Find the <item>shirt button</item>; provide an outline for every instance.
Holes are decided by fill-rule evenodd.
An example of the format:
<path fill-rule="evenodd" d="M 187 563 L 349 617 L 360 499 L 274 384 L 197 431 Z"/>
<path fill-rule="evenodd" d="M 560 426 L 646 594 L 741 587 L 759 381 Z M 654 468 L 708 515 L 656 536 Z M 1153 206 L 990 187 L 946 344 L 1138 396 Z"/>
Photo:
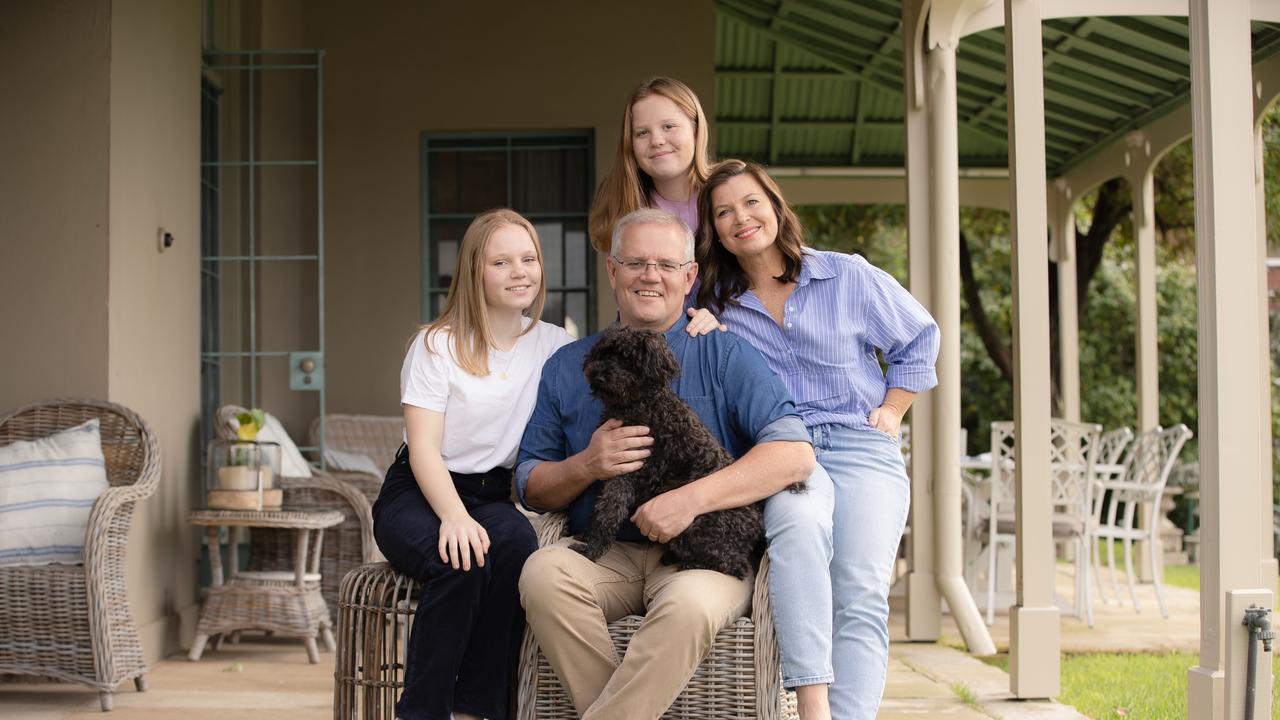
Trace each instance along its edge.
<path fill-rule="evenodd" d="M 788 322 L 786 325 L 787 328 L 792 328 L 792 323 Z"/>

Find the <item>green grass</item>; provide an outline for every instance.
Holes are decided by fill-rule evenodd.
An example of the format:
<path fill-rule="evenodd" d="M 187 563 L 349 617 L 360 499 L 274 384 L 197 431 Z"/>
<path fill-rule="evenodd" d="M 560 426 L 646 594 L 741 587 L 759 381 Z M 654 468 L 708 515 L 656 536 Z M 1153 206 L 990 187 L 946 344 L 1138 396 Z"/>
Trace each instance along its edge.
<path fill-rule="evenodd" d="M 1179 587 L 1200 591 L 1200 577 L 1198 565 L 1166 565 L 1164 569 L 1164 584 Z"/>
<path fill-rule="evenodd" d="M 1169 653 L 1095 653 L 1062 655 L 1061 671 L 1062 693 L 1057 699 L 1095 720 L 1130 718 L 1186 718 L 1187 670 L 1198 663 L 1198 654 L 1189 652 Z M 1164 584 L 1199 591 L 1200 577 L 1198 565 L 1165 565 Z M 981 660 L 1008 672 L 1008 654 L 1002 653 Z M 1280 681 L 1273 684 L 1273 720 L 1280 720 Z M 1280 652 L 1273 653 L 1273 674 L 1280 674 Z M 960 693 L 953 685 L 952 692 Z"/>
<path fill-rule="evenodd" d="M 1062 691 L 1057 700 L 1074 707 L 1083 714 L 1096 720 L 1135 718 L 1158 720 L 1186 718 L 1187 671 L 1199 662 L 1197 654 L 1188 652 L 1170 653 L 1109 653 L 1067 654 L 1062 657 L 1061 675 Z M 1008 672 L 1007 653 L 979 659 Z M 1280 720 L 1280 682 L 1273 689 L 1273 720 Z M 1280 663 L 1273 659 L 1273 673 L 1280 670 Z"/>
<path fill-rule="evenodd" d="M 979 707 L 976 697 L 968 686 L 962 683 L 951 684 L 951 690 L 965 705 L 976 709 Z"/>

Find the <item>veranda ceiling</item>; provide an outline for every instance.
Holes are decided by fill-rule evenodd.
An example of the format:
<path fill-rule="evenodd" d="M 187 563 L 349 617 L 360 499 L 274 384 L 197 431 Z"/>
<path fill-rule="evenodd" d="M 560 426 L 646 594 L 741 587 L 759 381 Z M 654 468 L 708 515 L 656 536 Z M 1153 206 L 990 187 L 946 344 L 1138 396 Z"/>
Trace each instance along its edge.
<path fill-rule="evenodd" d="M 903 167 L 902 27 L 900 5 L 892 0 L 716 0 L 716 149 L 720 157 L 742 157 L 783 166 Z M 1047 165 L 1050 177 L 1058 176 L 1125 133 L 1145 126 L 1189 101 L 1190 79 L 1187 18 L 1183 17 L 1092 17 L 1048 20 L 1043 23 Z M 969 168 L 1007 167 L 1005 70 L 1003 28 L 995 28 L 964 37 L 959 46 L 957 91 L 960 164 Z M 1280 52 L 1280 24 L 1253 22 L 1253 63 Z"/>

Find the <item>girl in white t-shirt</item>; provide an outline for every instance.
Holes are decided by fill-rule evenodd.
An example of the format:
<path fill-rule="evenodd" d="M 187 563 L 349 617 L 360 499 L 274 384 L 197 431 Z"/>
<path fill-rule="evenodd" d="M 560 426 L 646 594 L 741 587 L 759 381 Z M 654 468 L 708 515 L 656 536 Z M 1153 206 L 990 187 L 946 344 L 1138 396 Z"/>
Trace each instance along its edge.
<path fill-rule="evenodd" d="M 389 470 L 373 512 L 376 541 L 393 566 L 423 583 L 407 654 L 404 690 L 395 712 L 402 720 L 437 720 L 506 717 L 508 679 L 524 626 L 516 585 L 525 559 L 538 547 L 533 527 L 511 502 L 512 469 L 522 432 L 533 407 L 543 362 L 571 338 L 563 328 L 539 321 L 545 298 L 541 249 L 534 226 L 514 211 L 503 209 L 483 213 L 466 229 L 443 314 L 413 336 L 401 372 L 401 395 L 406 424 L 406 444 Z"/>

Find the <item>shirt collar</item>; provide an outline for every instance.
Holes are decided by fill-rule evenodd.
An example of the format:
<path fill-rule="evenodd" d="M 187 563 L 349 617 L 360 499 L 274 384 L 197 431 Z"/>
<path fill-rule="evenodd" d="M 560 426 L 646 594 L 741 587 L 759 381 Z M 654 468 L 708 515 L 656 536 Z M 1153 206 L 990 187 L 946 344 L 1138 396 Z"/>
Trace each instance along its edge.
<path fill-rule="evenodd" d="M 801 267 L 797 281 L 797 286 L 801 287 L 807 285 L 811 279 L 825 280 L 836 276 L 836 269 L 828 258 L 805 247 L 802 251 Z"/>
<path fill-rule="evenodd" d="M 687 315 L 682 311 L 679 317 L 675 323 L 667 330 L 662 333 L 669 341 L 674 340 L 687 335 L 685 331 L 689 321 Z M 620 321 L 615 321 L 615 324 L 620 324 Z"/>
<path fill-rule="evenodd" d="M 674 325 L 663 333 L 669 342 L 687 334 L 685 330 L 688 324 L 689 320 L 685 312 L 682 311 Z"/>

